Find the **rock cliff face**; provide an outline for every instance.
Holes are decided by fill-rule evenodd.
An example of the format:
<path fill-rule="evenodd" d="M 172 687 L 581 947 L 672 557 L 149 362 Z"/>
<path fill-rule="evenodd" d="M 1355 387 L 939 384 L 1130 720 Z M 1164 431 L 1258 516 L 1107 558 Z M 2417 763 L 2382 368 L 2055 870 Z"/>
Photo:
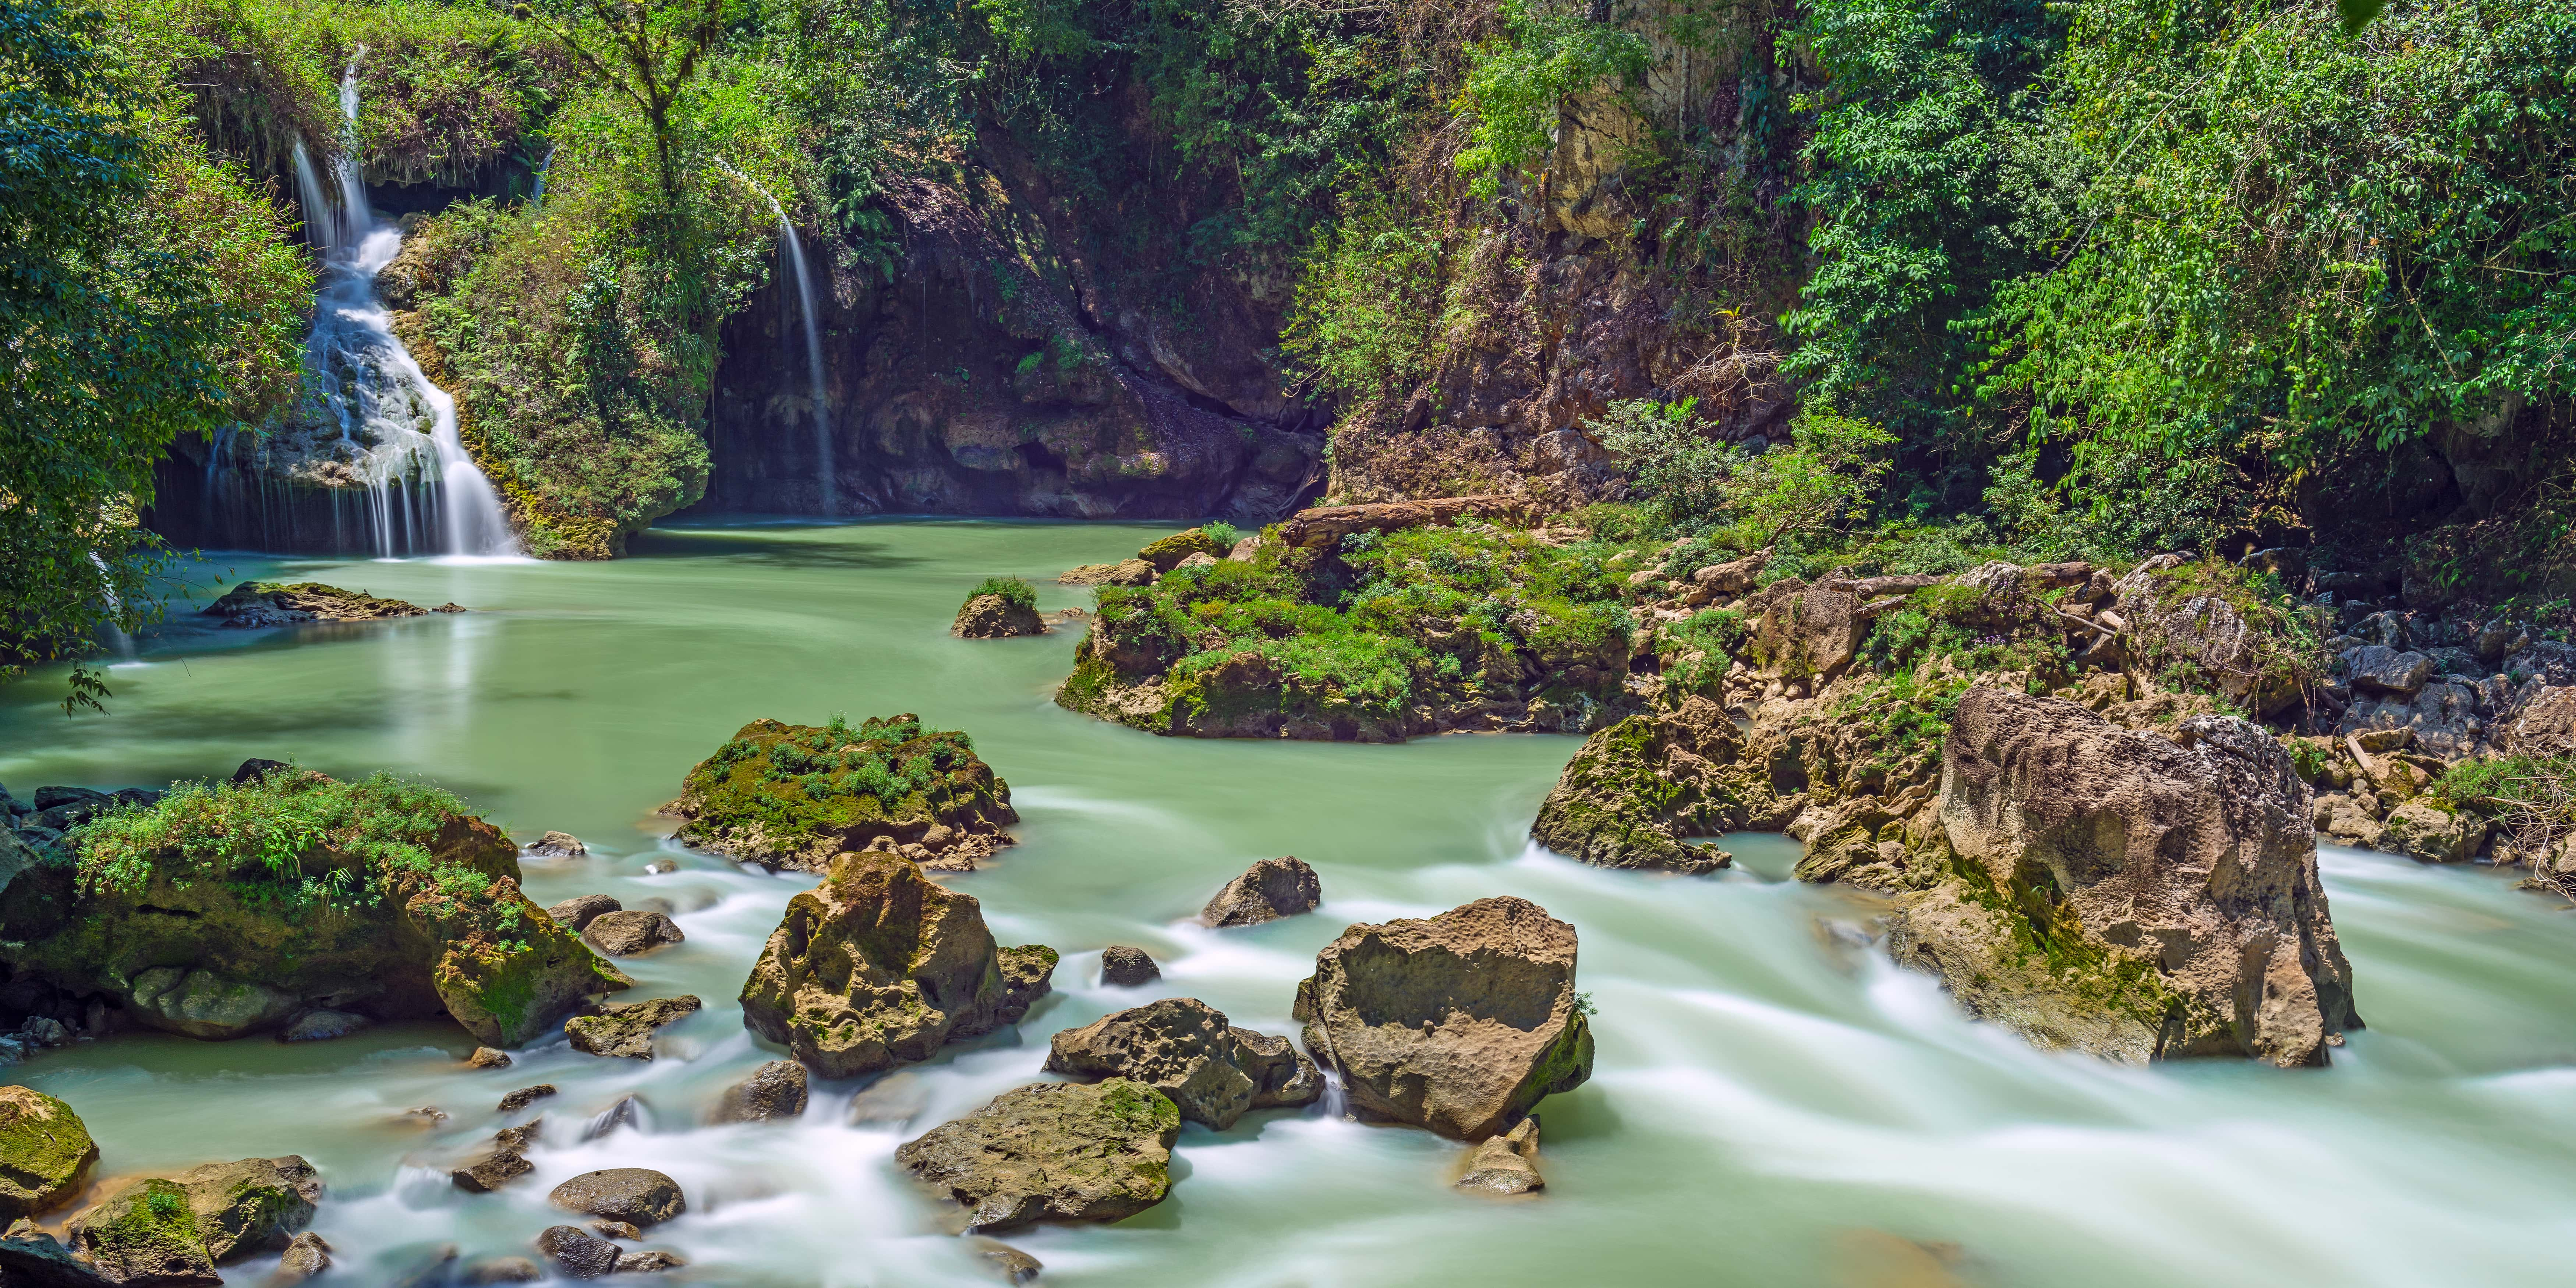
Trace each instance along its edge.
<path fill-rule="evenodd" d="M 701 510 L 805 514 L 944 513 L 1127 519 L 1221 517 L 1251 527 L 1279 518 L 1321 482 L 1321 428 L 1271 363 L 1278 313 L 1241 282 L 1211 270 L 1185 279 L 1177 302 L 1147 294 L 1151 250 L 1127 250 L 1053 199 L 1047 179 L 1001 150 L 1000 203 L 971 202 L 950 188 L 914 181 L 889 195 L 904 228 L 903 264 L 889 282 L 868 265 L 817 264 L 826 390 L 819 425 L 795 292 L 775 282 L 727 324 L 709 416 L 713 471 Z"/>

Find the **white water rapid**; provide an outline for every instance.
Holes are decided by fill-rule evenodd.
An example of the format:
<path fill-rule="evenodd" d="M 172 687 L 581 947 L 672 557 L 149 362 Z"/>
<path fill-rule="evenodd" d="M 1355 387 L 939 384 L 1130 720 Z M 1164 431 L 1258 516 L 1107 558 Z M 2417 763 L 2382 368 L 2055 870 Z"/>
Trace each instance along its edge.
<path fill-rule="evenodd" d="M 332 167 L 335 193 L 328 188 L 300 140 L 294 148 L 294 167 L 310 240 L 323 253 L 314 324 L 307 346 L 308 387 L 338 426 L 340 453 L 348 473 L 365 491 L 363 544 L 379 557 L 431 554 L 462 556 L 515 556 L 521 553 L 494 488 L 462 445 L 453 398 L 430 381 L 390 325 L 390 314 L 376 292 L 376 276 L 402 249 L 400 228 L 377 218 L 367 200 L 355 161 L 358 89 L 353 61 L 342 81 L 340 97 L 346 133 Z"/>

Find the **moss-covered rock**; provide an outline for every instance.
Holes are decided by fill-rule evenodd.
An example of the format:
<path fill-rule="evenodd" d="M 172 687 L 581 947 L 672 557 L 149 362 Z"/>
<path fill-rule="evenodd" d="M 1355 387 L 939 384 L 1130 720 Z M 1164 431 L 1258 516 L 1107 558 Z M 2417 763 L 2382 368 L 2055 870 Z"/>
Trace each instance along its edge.
<path fill-rule="evenodd" d="M 965 1207 L 970 1230 L 1006 1230 L 1039 1221 L 1116 1221 L 1142 1211 L 1166 1198 L 1171 1182 L 1169 1159 L 1182 1116 L 1170 1098 L 1149 1085 L 1112 1077 L 1095 1085 L 1056 1083 L 1025 1086 L 1006 1093 L 967 1117 L 941 1126 L 897 1149 L 896 1161 L 916 1178 Z"/>
<path fill-rule="evenodd" d="M 72 1218 L 67 1227 L 73 1246 L 114 1282 L 156 1286 L 215 1286 L 222 1282 L 214 1267 L 286 1249 L 295 1233 L 311 1222 L 322 1192 L 317 1173 L 302 1157 L 293 1155 L 203 1165 L 167 1178 L 142 1178 L 123 1185 Z"/>
<path fill-rule="evenodd" d="M 598 1056 L 651 1060 L 654 1056 L 652 1041 L 658 1030 L 697 1012 L 702 1006 L 695 994 L 630 1003 L 608 1003 L 596 1015 L 578 1016 L 566 1021 L 564 1028 L 574 1049 Z"/>
<path fill-rule="evenodd" d="M 67 1201 L 79 1192 L 99 1152 L 81 1120 L 64 1101 L 22 1086 L 0 1087 L 0 1220 L 11 1220 L 41 1212 Z"/>
<path fill-rule="evenodd" d="M 244 581 L 202 610 L 206 615 L 222 618 L 229 627 L 264 627 L 317 621 L 372 620 L 422 615 L 432 611 L 398 599 L 378 597 L 317 582 L 283 583 Z M 451 604 L 438 611 L 462 611 Z"/>
<path fill-rule="evenodd" d="M 1137 556 L 1151 565 L 1158 574 L 1168 572 L 1192 555 L 1203 554 L 1221 558 L 1228 553 L 1227 548 L 1203 528 L 1193 527 L 1147 544 L 1138 551 Z"/>
<path fill-rule="evenodd" d="M 919 858 L 963 867 L 1011 842 L 1002 829 L 1017 822 L 1006 784 L 976 755 L 965 733 L 929 729 L 908 713 L 888 719 L 872 718 L 855 727 L 837 719 L 825 726 L 790 725 L 767 719 L 753 721 L 688 774 L 674 810 L 688 820 L 677 834 L 682 842 L 767 866 L 822 871 L 842 852 L 862 850 L 878 839 L 899 847 L 919 847 Z"/>
<path fill-rule="evenodd" d="M 183 785 L 152 806 L 112 813 L 71 835 L 74 862 L 38 868 L 0 894 L 1 960 L 75 994 L 110 994 L 143 1023 L 202 1038 L 228 1038 L 275 1028 L 299 1010 L 321 1004 L 385 1021 L 448 1013 L 484 1043 L 514 1045 L 546 1032 L 584 1001 L 630 983 L 519 892 L 516 846 L 443 791 L 386 777 L 344 783 L 315 773 L 275 772 L 234 784 Z"/>
<path fill-rule="evenodd" d="M 188 1191 L 174 1180 L 153 1178 L 137 1181 L 75 1217 L 68 1228 L 74 1250 L 88 1257 L 101 1274 L 118 1283 L 144 1283 L 159 1288 L 220 1288 L 222 1280 L 193 1213 Z"/>
<path fill-rule="evenodd" d="M 1728 866 L 1727 854 L 1686 840 L 1742 828 L 1772 805 L 1768 779 L 1756 769 L 1746 768 L 1745 738 L 1715 703 L 1694 695 L 1669 714 L 1633 716 L 1587 740 L 1562 773 L 1531 828 L 1534 840 L 1555 851 L 1602 867 L 1704 873 Z"/>
<path fill-rule="evenodd" d="M 853 1077 L 927 1058 L 948 1040 L 976 1036 L 1018 1021 L 1048 988 L 1058 954 L 1042 945 L 1003 949 L 995 944 L 974 898 L 944 889 L 924 876 L 918 865 L 883 850 L 841 854 L 819 888 L 795 896 L 743 989 L 744 1022 L 756 1035 L 787 1046 L 799 1060 L 824 1077 Z"/>

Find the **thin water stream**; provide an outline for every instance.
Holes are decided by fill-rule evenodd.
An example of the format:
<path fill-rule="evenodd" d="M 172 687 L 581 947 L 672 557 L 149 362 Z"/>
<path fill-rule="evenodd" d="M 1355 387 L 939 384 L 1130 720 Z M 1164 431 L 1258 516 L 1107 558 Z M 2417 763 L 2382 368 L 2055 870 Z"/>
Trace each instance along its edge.
<path fill-rule="evenodd" d="M 1461 735 L 1394 747 L 1161 740 L 1054 709 L 1070 638 L 963 643 L 944 630 L 966 586 L 994 572 L 1033 576 L 1049 609 L 1088 598 L 1044 580 L 1063 567 L 1132 552 L 1152 529 L 1019 523 L 896 522 L 655 531 L 629 560 L 589 565 L 234 561 L 231 574 L 308 577 L 473 613 L 280 633 L 160 631 L 110 673 L 113 714 L 68 724 L 39 681 L 0 689 L 0 782 L 119 785 L 223 771 L 254 754 L 348 775 L 388 767 L 443 783 L 524 838 L 551 827 L 583 836 L 593 856 L 526 864 L 540 902 L 595 890 L 672 907 L 689 941 L 628 964 L 649 995 L 690 990 L 708 1001 L 649 1065 L 536 1047 L 506 1071 L 468 1072 L 462 1031 L 425 1023 L 304 1046 L 127 1036 L 40 1056 L 7 1075 L 70 1100 L 102 1142 L 104 1175 L 293 1150 L 316 1161 L 331 1187 L 319 1221 L 351 1283 L 387 1284 L 442 1243 L 475 1257 L 529 1254 L 553 1183 L 593 1166 L 652 1165 L 682 1182 L 692 1210 L 649 1240 L 695 1262 L 668 1282 L 818 1288 L 994 1282 L 889 1162 L 897 1143 L 1039 1073 L 1048 1034 L 1159 994 L 1198 995 L 1250 1027 L 1286 1032 L 1292 987 L 1341 927 L 1509 892 L 1577 925 L 1601 1045 L 1593 1082 L 1542 1106 L 1546 1193 L 1500 1204 L 1447 1189 L 1458 1148 L 1415 1131 L 1358 1126 L 1317 1111 L 1255 1113 L 1229 1133 L 1183 1128 L 1171 1200 L 1127 1223 L 1012 1235 L 1058 1285 L 2028 1285 L 2533 1284 L 2562 1282 L 2576 1211 L 2576 920 L 2488 873 L 2331 850 L 2324 871 L 2369 1024 L 2325 1071 L 2290 1073 L 2231 1062 L 2129 1070 L 2041 1052 L 1961 1018 L 1934 986 L 1848 944 L 1866 901 L 1787 880 L 1788 842 L 1728 837 L 1742 870 L 1704 880 L 1598 871 L 1528 849 L 1522 834 L 1573 739 Z M 871 1085 L 825 1084 L 795 1126 L 697 1127 L 721 1088 L 772 1055 L 746 1037 L 733 996 L 800 877 L 765 875 L 667 846 L 655 814 L 687 768 L 745 720 L 905 712 L 966 731 L 1015 789 L 1022 842 L 953 886 L 978 896 L 1001 939 L 1061 948 L 1056 992 L 1019 1027 Z M 1223 935 L 1188 923 L 1206 895 L 1256 857 L 1290 852 L 1316 865 L 1327 897 L 1320 914 Z M 444 1169 L 499 1126 L 503 1091 L 554 1082 L 536 1173 L 491 1196 L 454 1190 Z M 1097 985 L 1099 948 L 1138 944 L 1165 964 L 1162 984 L 1135 991 Z M 651 1105 L 649 1129 L 580 1141 L 583 1120 L 632 1091 Z M 434 1128 L 402 1112 L 423 1104 L 454 1115 Z"/>

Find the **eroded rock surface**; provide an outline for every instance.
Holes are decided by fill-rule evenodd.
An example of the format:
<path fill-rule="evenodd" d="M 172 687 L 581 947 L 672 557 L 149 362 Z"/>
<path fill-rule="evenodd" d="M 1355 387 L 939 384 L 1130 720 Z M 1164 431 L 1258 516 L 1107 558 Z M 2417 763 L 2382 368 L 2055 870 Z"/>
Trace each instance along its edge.
<path fill-rule="evenodd" d="M 1161 1091 L 1126 1079 L 1112 1078 L 1097 1084 L 1049 1083 L 1010 1090 L 969 1116 L 943 1125 L 897 1149 L 896 1162 L 921 1181 L 963 1206 L 970 1230 L 1006 1230 L 1039 1221 L 1112 1221 L 1131 1216 L 1161 1201 L 1168 1194 L 1170 1153 L 1181 1119 L 1178 1108 Z"/>
<path fill-rule="evenodd" d="M 654 1057 L 652 1042 L 657 1031 L 698 1011 L 702 1003 L 694 994 L 632 1003 L 607 1003 L 596 1015 L 578 1016 L 566 1021 L 564 1027 L 573 1048 L 593 1055 L 649 1060 Z"/>
<path fill-rule="evenodd" d="M 1431 918 L 1352 926 L 1318 955 L 1316 973 L 1299 984 L 1295 1015 L 1305 1023 L 1305 1049 L 1342 1073 L 1354 1108 L 1373 1117 L 1418 1125 L 1454 1139 L 1478 1141 L 1506 1128 L 1546 1096 L 1578 1087 L 1590 1076 L 1595 1044 L 1575 985 L 1576 930 L 1525 899 L 1499 897 L 1478 900 Z"/>
<path fill-rule="evenodd" d="M 627 1167 L 589 1171 L 562 1183 L 549 1193 L 549 1201 L 559 1208 L 646 1228 L 675 1217 L 686 1211 L 686 1201 L 678 1184 L 665 1174 L 652 1169 Z"/>
<path fill-rule="evenodd" d="M 796 1061 L 769 1061 L 758 1068 L 750 1077 L 726 1090 L 711 1118 L 718 1123 L 758 1122 L 791 1119 L 801 1116 L 807 1107 L 809 1094 L 807 1069 Z"/>
<path fill-rule="evenodd" d="M 1044 946 L 1002 948 L 995 944 L 973 897 L 942 888 L 902 857 L 878 851 L 841 855 L 818 888 L 795 896 L 742 990 L 746 1026 L 761 1037 L 788 1046 L 800 1062 L 826 1078 L 856 1077 L 927 1057 L 950 1039 L 977 1036 L 1017 1022 L 1048 989 L 1057 954 Z"/>
<path fill-rule="evenodd" d="M 670 916 L 661 912 L 641 909 L 604 912 L 590 919 L 581 933 L 584 941 L 606 956 L 619 957 L 636 955 L 685 941 L 685 935 Z"/>
<path fill-rule="evenodd" d="M 1251 1109 L 1307 1105 L 1321 1096 L 1323 1081 L 1311 1061 L 1296 1053 L 1286 1040 L 1231 1026 L 1223 1013 L 1194 998 L 1168 998 L 1107 1016 L 1085 1027 L 1055 1033 L 1045 1067 L 1048 1071 L 1086 1078 L 1120 1077 L 1153 1087 L 1170 1097 L 1183 1117 L 1222 1131 Z"/>
<path fill-rule="evenodd" d="M 1293 856 L 1261 859 L 1215 894 L 1201 912 L 1201 922 L 1212 927 L 1247 926 L 1313 911 L 1321 902 L 1320 879 L 1310 866 Z"/>
<path fill-rule="evenodd" d="M 1122 987 L 1138 987 L 1160 978 L 1160 968 L 1145 951 L 1131 946 L 1113 945 L 1103 950 L 1101 972 L 1103 985 Z"/>
<path fill-rule="evenodd" d="M 1527 1117 L 1505 1133 L 1489 1138 L 1472 1149 L 1455 1188 L 1498 1195 L 1515 1195 L 1533 1192 L 1544 1187 L 1544 1181 L 1536 1166 L 1538 1151 L 1538 1121 Z"/>
<path fill-rule="evenodd" d="M 952 625 L 952 634 L 965 639 L 993 639 L 1038 635 L 1047 632 L 1047 625 L 1032 605 L 1017 603 L 999 594 L 986 594 L 970 597 L 960 609 Z"/>

